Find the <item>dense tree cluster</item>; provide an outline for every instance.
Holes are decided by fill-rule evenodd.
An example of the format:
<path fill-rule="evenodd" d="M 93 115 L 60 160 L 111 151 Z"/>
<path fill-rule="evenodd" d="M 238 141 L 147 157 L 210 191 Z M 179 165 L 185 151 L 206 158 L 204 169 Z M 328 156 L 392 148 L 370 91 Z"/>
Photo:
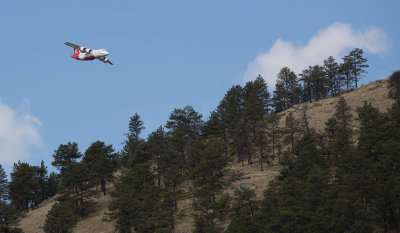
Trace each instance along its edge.
<path fill-rule="evenodd" d="M 363 57 L 363 49 L 355 48 L 354 50 L 350 51 L 348 55 L 344 56 L 341 64 L 337 63 L 333 57 L 331 56 L 324 60 L 322 66 L 318 65 L 310 66 L 302 71 L 298 76 L 287 67 L 282 68 L 277 77 L 276 87 L 272 99 L 272 104 L 276 112 L 280 112 L 298 103 L 316 101 L 329 95 L 334 95 L 339 93 L 344 89 L 351 89 L 354 85 L 357 89 L 359 81 L 363 76 L 369 66 L 365 63 L 369 60 Z"/>
<path fill-rule="evenodd" d="M 85 216 L 90 210 L 92 203 L 91 198 L 99 194 L 97 187 L 100 187 L 100 191 L 106 196 L 106 183 L 113 179 L 113 173 L 117 167 L 116 155 L 111 145 L 107 146 L 104 142 L 96 141 L 90 145 L 83 155 L 80 151 L 76 142 L 64 144 L 60 145 L 53 155 L 54 161 L 51 163 L 60 171 L 59 178 L 59 186 L 57 192 L 59 194 L 56 199 L 56 203 L 48 213 L 46 221 L 43 229 L 47 233 L 66 233 L 71 232 L 79 218 Z"/>
<path fill-rule="evenodd" d="M 349 111 L 344 99 L 340 99 L 335 115 L 328 120 L 323 138 L 323 146 L 318 142 L 316 134 L 306 134 L 297 140 L 293 149 L 283 163 L 284 167 L 277 178 L 271 183 L 265 192 L 262 200 L 256 201 L 253 190 L 242 189 L 237 191 L 233 206 L 241 206 L 230 213 L 232 221 L 225 232 L 396 232 L 400 230 L 400 169 L 400 146 L 399 142 L 400 136 L 400 100 L 389 109 L 387 113 L 382 113 L 377 109 L 366 103 L 357 109 L 360 130 L 357 144 L 352 143 L 350 130 L 346 129 Z M 324 153 L 324 146 L 328 148 L 329 153 Z"/>
<path fill-rule="evenodd" d="M 357 119 L 360 125 L 359 135 L 355 139 L 351 127 L 353 118 L 345 99 L 339 97 L 333 116 L 326 121 L 324 131 L 316 132 L 309 128 L 306 106 L 300 109 L 302 117 L 297 120 L 290 111 L 283 120 L 279 112 L 301 103 L 316 101 L 329 95 L 340 94 L 343 89 L 356 87 L 368 66 L 361 49 L 356 48 L 343 58 L 343 63 L 337 63 L 333 57 L 327 58 L 322 65 L 311 66 L 298 75 L 285 66 L 278 75 L 275 90 L 272 96 L 267 89 L 267 84 L 260 75 L 253 81 L 247 82 L 244 86 L 236 85 L 229 89 L 217 107 L 206 121 L 190 106 L 174 109 L 165 124 L 149 134 L 146 140 L 140 137 L 145 125 L 137 113 L 129 119 L 128 132 L 121 151 L 115 153 L 113 147 L 101 141 L 94 142 L 82 154 L 75 142 L 60 145 L 54 152 L 52 165 L 58 169 L 59 173 L 48 173 L 43 161 L 39 167 L 20 162 L 14 164 L 10 183 L 0 165 L 0 232 L 21 232 L 15 225 L 18 220 L 16 211 L 27 211 L 38 206 L 40 202 L 57 194 L 56 202 L 48 213 L 43 229 L 47 233 L 70 233 L 79 219 L 91 211 L 94 196 L 111 195 L 107 216 L 116 222 L 116 230 L 121 233 L 142 232 L 152 232 L 165 233 L 174 231 L 180 200 L 189 198 L 193 200 L 194 233 L 321 232 L 387 232 L 400 230 L 400 104 L 400 99 L 386 114 L 366 103 L 357 109 Z M 257 163 L 262 171 L 268 168 L 270 161 L 279 162 L 283 167 L 279 175 L 270 183 L 261 200 L 257 199 L 255 190 L 244 187 L 235 190 L 232 196 L 224 192 L 235 178 L 227 175 L 227 165 L 232 162 L 241 165 Z M 399 71 L 390 76 L 391 97 L 399 99 Z M 106 185 L 114 181 L 114 189 L 109 193 Z M 121 175 L 114 179 L 114 172 L 118 169 Z"/>

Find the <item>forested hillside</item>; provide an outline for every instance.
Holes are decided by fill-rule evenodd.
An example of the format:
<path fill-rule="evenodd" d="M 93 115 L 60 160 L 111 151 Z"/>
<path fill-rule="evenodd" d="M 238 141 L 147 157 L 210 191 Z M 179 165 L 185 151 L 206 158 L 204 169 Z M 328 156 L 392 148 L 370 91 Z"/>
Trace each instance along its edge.
<path fill-rule="evenodd" d="M 45 165 L 35 166 L 19 162 L 14 165 L 10 183 L 1 175 L 1 226 L 4 232 L 100 232 L 177 232 L 375 232 L 399 231 L 400 221 L 400 71 L 394 72 L 388 80 L 382 80 L 358 88 L 359 81 L 368 66 L 361 49 L 354 49 L 338 63 L 330 56 L 323 65 L 310 67 L 297 75 L 285 66 L 278 75 L 276 87 L 272 95 L 261 75 L 243 86 L 237 85 L 228 90 L 216 109 L 206 121 L 190 106 L 174 109 L 166 123 L 144 139 L 140 136 L 145 124 L 137 113 L 130 118 L 123 149 L 118 152 L 104 142 L 96 141 L 82 154 L 76 142 L 63 143 L 54 151 L 52 164 L 60 172 L 48 175 Z M 20 222 L 21 230 L 14 227 L 18 216 L 28 210 L 27 217 Z M 40 226 L 31 227 L 36 212 L 41 213 Z"/>

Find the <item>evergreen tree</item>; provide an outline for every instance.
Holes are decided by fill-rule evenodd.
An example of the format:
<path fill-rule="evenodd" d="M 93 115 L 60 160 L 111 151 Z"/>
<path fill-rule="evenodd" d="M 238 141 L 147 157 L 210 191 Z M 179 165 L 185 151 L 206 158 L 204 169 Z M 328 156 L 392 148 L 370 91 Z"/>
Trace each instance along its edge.
<path fill-rule="evenodd" d="M 252 164 L 251 155 L 251 141 L 250 132 L 251 128 L 249 123 L 243 120 L 241 120 L 241 121 L 237 123 L 236 128 L 235 134 L 233 139 L 234 141 L 235 151 L 237 155 L 238 161 L 238 162 L 242 164 L 242 166 L 244 165 L 244 161 L 247 157 L 248 164 Z"/>
<path fill-rule="evenodd" d="M 363 50 L 359 48 L 355 48 L 355 49 L 351 51 L 348 55 L 343 57 L 344 63 L 348 64 L 351 69 L 351 73 L 352 77 L 355 82 L 356 86 L 357 89 L 358 87 L 358 82 L 359 80 L 366 71 L 367 70 L 364 69 L 369 67 L 370 66 L 365 63 L 369 60 L 363 57 Z"/>
<path fill-rule="evenodd" d="M 127 165 L 131 165 L 131 163 L 136 163 L 141 162 L 148 159 L 149 158 L 144 158 L 139 156 L 137 153 L 139 151 L 139 147 L 144 143 L 144 140 L 140 138 L 140 134 L 141 132 L 145 127 L 142 125 L 144 124 L 140 117 L 136 112 L 130 119 L 129 124 L 129 132 L 126 134 L 127 138 L 125 141 L 124 146 L 122 152 L 122 159 L 121 157 L 122 164 Z"/>
<path fill-rule="evenodd" d="M 328 90 L 327 85 L 329 84 L 329 80 L 326 78 L 325 74 L 324 69 L 322 66 L 316 65 L 312 67 L 312 68 L 310 76 L 310 80 L 311 86 L 313 90 L 313 98 L 317 101 L 321 98 L 327 96 Z"/>
<path fill-rule="evenodd" d="M 7 176 L 1 164 L 0 165 L 0 201 L 2 201 L 6 199 L 7 198 L 8 190 L 8 185 Z"/>
<path fill-rule="evenodd" d="M 308 134 L 298 141 L 293 149 L 295 157 L 288 157 L 284 164 L 286 164 L 282 171 L 275 184 L 273 183 L 269 190 L 265 193 L 262 208 L 260 211 L 260 217 L 262 230 L 259 232 L 309 232 L 318 231 L 318 226 L 316 221 L 314 221 L 317 216 L 316 212 L 320 208 L 320 204 L 323 200 L 323 195 L 328 186 L 329 175 L 327 164 L 321 153 L 315 146 L 314 138 Z"/>
<path fill-rule="evenodd" d="M 235 85 L 229 89 L 222 100 L 218 106 L 216 111 L 221 120 L 221 126 L 223 130 L 224 134 L 223 140 L 226 148 L 228 148 L 227 144 L 232 154 L 237 154 L 237 149 L 235 137 L 237 136 L 236 133 L 237 124 L 241 121 L 243 114 L 245 90 L 239 85 Z M 226 153 L 227 149 L 225 149 Z"/>
<path fill-rule="evenodd" d="M 181 191 L 178 186 L 184 179 L 183 174 L 179 170 L 177 166 L 178 161 L 179 157 L 175 152 L 174 154 L 170 144 L 170 140 L 162 126 L 160 126 L 157 131 L 154 132 L 149 135 L 147 143 L 148 144 L 151 156 L 155 160 L 156 168 L 157 184 L 162 190 L 163 207 L 168 215 L 169 224 L 172 229 L 175 227 L 174 216 L 178 209 L 177 203 L 181 196 Z"/>
<path fill-rule="evenodd" d="M 252 161 L 252 156 L 256 154 L 255 144 L 265 139 L 259 138 L 264 135 L 260 132 L 259 127 L 262 123 L 267 115 L 269 108 L 270 96 L 263 78 L 259 75 L 255 81 L 247 82 L 244 88 L 245 90 L 245 96 L 243 120 L 243 122 L 247 126 L 249 134 L 243 134 L 242 136 L 246 135 L 249 138 L 243 138 L 244 141 L 246 141 L 248 152 L 247 150 L 248 161 L 251 165 Z"/>
<path fill-rule="evenodd" d="M 188 158 L 188 154 L 192 145 L 195 142 L 196 138 L 200 136 L 202 127 L 203 127 L 202 115 L 198 113 L 190 106 L 187 106 L 182 109 L 174 109 L 169 118 L 166 124 L 166 128 L 170 130 L 169 131 L 174 149 L 179 155 L 178 167 L 183 170 L 186 165 L 186 161 Z"/>
<path fill-rule="evenodd" d="M 134 231 L 139 233 L 144 232 L 170 232 L 169 225 L 169 217 L 170 218 L 163 207 L 163 201 L 161 189 L 155 183 L 155 177 L 149 169 L 149 166 L 144 163 L 139 163 L 134 165 L 131 169 L 124 171 L 123 175 L 119 178 L 115 184 L 115 190 L 110 194 L 113 198 L 109 205 L 110 215 L 112 218 L 117 220 L 116 228 L 122 233 L 129 233 Z"/>
<path fill-rule="evenodd" d="M 324 64 L 323 69 L 324 67 L 324 72 L 327 78 L 328 81 L 329 79 L 329 90 L 332 95 L 338 92 L 340 92 L 341 82 L 339 72 L 339 66 L 338 64 L 332 56 L 331 55 L 328 59 L 324 60 Z"/>
<path fill-rule="evenodd" d="M 232 208 L 231 221 L 225 233 L 253 233 L 260 232 L 260 223 L 257 217 L 259 209 L 259 205 L 256 199 L 256 195 L 254 190 L 244 187 L 240 187 L 240 189 L 236 189 L 234 193 L 235 194 L 234 201 Z"/>
<path fill-rule="evenodd" d="M 90 198 L 96 195 L 97 191 L 92 188 L 99 183 L 94 183 L 91 178 L 89 170 L 86 164 L 81 162 L 71 162 L 68 166 L 61 174 L 61 181 L 60 196 L 56 199 L 61 202 L 70 201 L 74 207 L 75 213 L 83 217 L 83 216 L 87 215 L 89 209 L 93 204 Z"/>
<path fill-rule="evenodd" d="M 21 229 L 16 227 L 17 224 L 19 220 L 17 210 L 11 205 L 5 201 L 4 200 L 0 200 L 0 232 L 5 233 L 24 233 Z"/>
<path fill-rule="evenodd" d="M 1 164 L 0 165 L 0 232 L 9 233 L 22 233 L 21 229 L 15 227 L 15 226 L 19 220 L 18 218 L 18 214 L 16 210 L 13 206 L 8 203 L 8 185 L 7 176 Z"/>
<path fill-rule="evenodd" d="M 349 59 L 342 58 L 343 62 L 343 63 L 340 64 L 340 73 L 343 77 L 341 78 L 343 78 L 346 85 L 346 89 L 349 89 L 351 86 L 352 88 L 352 83 L 354 82 L 354 78 L 352 75 L 351 71 L 352 67 Z"/>
<path fill-rule="evenodd" d="M 325 136 L 327 139 L 327 148 L 328 162 L 333 184 L 338 180 L 341 184 L 343 181 L 343 175 L 340 170 L 336 168 L 341 165 L 339 163 L 340 159 L 347 163 L 342 159 L 350 156 L 353 152 L 350 131 L 339 124 L 336 118 L 332 117 L 324 124 L 326 125 L 325 130 Z M 337 172 L 335 173 L 336 170 L 338 170 Z"/>
<path fill-rule="evenodd" d="M 92 143 L 86 151 L 83 158 L 83 162 L 88 168 L 91 177 L 101 188 L 102 193 L 103 191 L 104 197 L 106 194 L 106 182 L 113 181 L 113 173 L 115 170 L 116 166 L 114 158 L 114 150 L 111 145 L 106 146 L 104 142 L 98 141 Z"/>
<path fill-rule="evenodd" d="M 306 69 L 302 71 L 303 72 L 299 75 L 301 76 L 300 80 L 303 81 L 302 89 L 302 98 L 303 102 L 307 102 L 307 101 L 311 103 L 312 101 L 313 92 L 312 81 L 312 73 L 313 69 L 310 65 L 309 68 Z"/>
<path fill-rule="evenodd" d="M 287 106 L 286 103 L 285 91 L 283 83 L 276 83 L 275 88 L 274 92 L 273 90 L 272 104 L 275 112 L 281 112 L 287 109 L 286 106 Z"/>
<path fill-rule="evenodd" d="M 400 163 L 400 144 L 398 143 L 400 139 L 400 100 L 397 101 L 388 111 L 386 117 L 386 125 L 384 130 L 385 134 L 384 137 L 381 137 L 379 162 L 376 163 L 376 174 L 378 182 L 377 183 L 377 190 L 375 204 L 376 213 L 378 214 L 379 219 L 378 223 L 383 230 L 388 232 L 395 231 L 400 229 L 400 171 L 399 167 Z"/>
<path fill-rule="evenodd" d="M 48 181 L 47 168 L 44 164 L 44 163 L 43 159 L 41 162 L 41 166 L 39 167 L 37 167 L 35 178 L 38 184 L 38 188 L 37 193 L 38 198 L 37 203 L 35 203 L 36 206 L 40 204 L 40 202 L 49 198 L 48 191 L 47 192 Z"/>
<path fill-rule="evenodd" d="M 285 143 L 290 145 L 291 147 L 289 148 L 293 149 L 295 141 L 296 141 L 296 134 L 297 134 L 299 130 L 298 123 L 294 117 L 292 112 L 291 111 L 287 117 L 286 116 L 285 123 L 285 131 L 286 137 L 285 135 L 284 141 Z"/>
<path fill-rule="evenodd" d="M 79 151 L 77 142 L 70 143 L 72 142 L 68 142 L 67 144 L 60 144 L 57 150 L 55 150 L 53 156 L 54 160 L 52 163 L 53 167 L 54 166 L 62 172 L 72 163 L 75 162 L 82 157 L 82 155 Z"/>
<path fill-rule="evenodd" d="M 223 145 L 219 140 L 207 141 L 207 142 L 203 139 L 198 139 L 193 146 L 193 150 L 191 151 L 190 162 L 190 175 L 193 180 L 193 183 L 196 189 L 194 195 L 197 200 L 197 206 L 202 208 L 209 209 L 216 201 L 216 196 L 221 193 L 226 184 L 221 179 L 223 175 L 228 161 L 223 152 Z"/>
<path fill-rule="evenodd" d="M 78 220 L 78 218 L 74 211 L 73 204 L 68 201 L 62 202 L 56 202 L 49 211 L 46 216 L 45 225 L 44 223 L 43 229 L 45 233 L 72 233 L 75 226 Z"/>
<path fill-rule="evenodd" d="M 258 151 L 258 155 L 260 163 L 260 170 L 263 171 L 263 161 L 266 160 L 268 164 L 268 162 L 269 162 L 267 154 L 268 151 L 269 153 L 269 139 L 267 135 L 267 122 L 266 118 L 265 118 L 260 121 L 257 122 L 255 126 L 255 133 L 254 142 L 255 146 Z"/>
<path fill-rule="evenodd" d="M 195 227 L 194 232 L 221 232 L 221 230 L 216 224 L 216 219 L 222 217 L 220 213 L 224 211 L 219 207 L 226 206 L 225 197 L 221 195 L 223 190 L 227 184 L 221 179 L 225 172 L 225 168 L 227 164 L 227 159 L 224 155 L 223 144 L 220 140 L 210 140 L 198 139 L 192 148 L 190 159 L 190 175 L 193 180 L 194 188 L 194 194 L 195 201 L 194 206 L 198 213 L 199 214 L 194 215 L 195 223 Z"/>
<path fill-rule="evenodd" d="M 277 81 L 273 99 L 274 105 L 275 107 L 275 111 L 280 111 L 281 106 L 284 99 L 284 106 L 282 110 L 287 109 L 295 104 L 299 103 L 300 97 L 300 85 L 296 74 L 287 67 L 283 67 L 280 71 L 277 77 Z"/>
<path fill-rule="evenodd" d="M 272 112 L 270 116 L 267 118 L 267 122 L 268 126 L 267 134 L 271 140 L 270 140 L 272 152 L 272 160 L 276 159 L 275 158 L 276 152 L 278 155 L 279 162 L 280 160 L 281 140 L 282 130 L 279 124 L 280 117 L 277 113 L 273 112 Z"/>
<path fill-rule="evenodd" d="M 390 85 L 389 97 L 396 99 L 399 99 L 400 97 L 400 70 L 396 70 L 398 71 L 393 72 L 391 76 L 389 78 L 389 87 Z"/>
<path fill-rule="evenodd" d="M 47 183 L 46 196 L 50 198 L 51 197 L 58 193 L 58 192 L 60 185 L 60 175 L 55 173 L 56 172 L 51 172 L 47 180 Z"/>
<path fill-rule="evenodd" d="M 270 93 L 269 93 L 267 84 L 264 79 L 261 75 L 258 75 L 256 79 L 252 82 L 252 84 L 250 88 L 251 89 L 255 92 L 255 95 L 259 103 L 259 106 L 261 106 L 263 110 L 262 111 L 262 116 L 266 116 L 269 112 L 271 103 L 270 102 Z M 245 90 L 247 89 L 245 85 Z M 251 90 L 246 90 L 249 91 Z"/>
<path fill-rule="evenodd" d="M 350 124 L 352 121 L 351 109 L 349 105 L 347 104 L 346 100 L 342 97 L 340 97 L 336 106 L 335 114 L 334 114 L 339 124 L 343 129 L 348 130 L 349 130 Z"/>
<path fill-rule="evenodd" d="M 30 207 L 34 205 L 38 198 L 37 196 L 38 184 L 34 178 L 36 173 L 37 167 L 33 167 L 26 163 L 21 163 L 19 160 L 18 163 L 14 163 L 13 170 L 11 174 L 11 181 L 9 185 L 9 197 L 12 203 L 16 208 L 18 210 L 23 210 L 28 211 Z"/>

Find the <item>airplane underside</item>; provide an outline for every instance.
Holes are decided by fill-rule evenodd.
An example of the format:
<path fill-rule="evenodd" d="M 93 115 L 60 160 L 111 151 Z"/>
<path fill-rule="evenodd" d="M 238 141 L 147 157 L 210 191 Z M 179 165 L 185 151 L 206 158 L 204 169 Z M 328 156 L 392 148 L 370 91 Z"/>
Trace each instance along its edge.
<path fill-rule="evenodd" d="M 108 52 L 104 49 L 94 50 L 87 48 L 74 44 L 67 42 L 65 44 L 70 47 L 74 48 L 74 54 L 71 55 L 71 58 L 78 60 L 82 60 L 83 61 L 88 60 L 92 60 L 97 59 L 105 63 L 107 63 L 111 65 L 113 65 L 113 63 L 109 61 L 106 57 L 108 54 Z"/>

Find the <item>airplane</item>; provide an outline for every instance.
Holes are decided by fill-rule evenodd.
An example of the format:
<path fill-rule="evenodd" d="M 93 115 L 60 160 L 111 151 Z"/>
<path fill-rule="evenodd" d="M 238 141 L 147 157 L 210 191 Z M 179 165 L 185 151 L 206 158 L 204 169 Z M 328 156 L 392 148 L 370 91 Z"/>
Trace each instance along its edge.
<path fill-rule="evenodd" d="M 91 49 L 68 42 L 65 42 L 65 45 L 69 46 L 73 48 L 74 48 L 74 54 L 70 57 L 78 60 L 92 60 L 97 59 L 105 63 L 110 63 L 108 64 L 113 65 L 113 63 L 105 57 L 109 54 L 105 49 L 95 50 Z"/>

